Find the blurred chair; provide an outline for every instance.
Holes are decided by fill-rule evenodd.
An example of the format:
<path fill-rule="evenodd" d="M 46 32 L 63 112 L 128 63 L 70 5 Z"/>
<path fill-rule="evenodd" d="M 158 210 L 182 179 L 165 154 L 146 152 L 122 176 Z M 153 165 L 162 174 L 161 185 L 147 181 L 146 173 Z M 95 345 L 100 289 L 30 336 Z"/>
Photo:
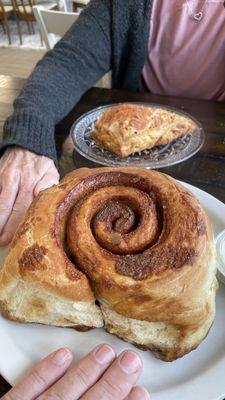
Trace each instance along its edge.
<path fill-rule="evenodd" d="M 3 4 L 2 0 L 0 0 L 0 21 L 2 25 L 4 33 L 6 33 L 8 37 L 9 44 L 10 44 L 12 43 L 11 38 L 11 36 L 8 21 L 8 16 L 11 16 L 13 13 L 13 8 L 11 5 L 7 5 Z"/>
<path fill-rule="evenodd" d="M 52 49 L 56 43 L 59 39 L 59 36 L 62 37 L 78 17 L 80 15 L 77 13 L 71 13 L 58 11 L 48 10 L 41 6 L 33 6 L 33 11 L 41 33 L 43 39 L 47 49 L 48 50 Z"/>
<path fill-rule="evenodd" d="M 82 9 L 86 7 L 90 0 L 72 0 L 73 2 L 73 10 L 76 12 L 82 11 Z"/>
<path fill-rule="evenodd" d="M 43 6 L 37 5 L 33 7 L 33 11 L 41 33 L 43 39 L 46 46 L 47 50 L 51 50 L 59 39 L 66 33 L 72 24 L 76 21 L 79 16 L 79 13 L 74 13 L 46 10 Z M 107 88 L 111 88 L 111 72 L 107 73 L 102 79 L 97 82 L 95 86 L 100 87 Z"/>
<path fill-rule="evenodd" d="M 30 34 L 34 34 L 34 28 L 33 23 L 35 20 L 34 12 L 33 11 L 33 7 L 36 3 L 36 0 L 12 0 L 13 10 L 14 8 L 14 13 L 18 21 L 26 21 L 29 33 Z M 44 1 L 42 6 L 46 9 L 48 10 L 57 9 L 58 7 L 57 2 L 49 1 Z M 19 26 L 19 28 L 21 37 L 22 37 L 21 31 Z"/>

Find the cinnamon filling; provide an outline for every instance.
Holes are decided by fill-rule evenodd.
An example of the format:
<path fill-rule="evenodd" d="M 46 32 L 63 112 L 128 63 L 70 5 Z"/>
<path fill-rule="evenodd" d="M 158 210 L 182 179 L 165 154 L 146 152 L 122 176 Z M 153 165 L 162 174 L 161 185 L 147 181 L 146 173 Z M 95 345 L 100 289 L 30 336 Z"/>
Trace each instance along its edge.
<path fill-rule="evenodd" d="M 137 280 L 145 279 L 153 273 L 167 269 L 180 268 L 185 264 L 192 265 L 197 254 L 194 246 L 196 235 L 204 234 L 204 223 L 200 217 L 200 210 L 192 207 L 189 195 L 185 198 L 172 182 L 169 196 L 164 188 L 151 183 L 149 179 L 137 175 L 116 171 L 112 171 L 89 176 L 72 189 L 58 208 L 55 222 L 54 235 L 59 245 L 62 246 L 62 239 L 65 234 L 61 229 L 62 222 L 66 220 L 68 245 L 80 269 L 88 275 L 100 268 L 104 270 L 106 263 L 114 266 L 114 271 L 121 275 L 129 276 Z"/>

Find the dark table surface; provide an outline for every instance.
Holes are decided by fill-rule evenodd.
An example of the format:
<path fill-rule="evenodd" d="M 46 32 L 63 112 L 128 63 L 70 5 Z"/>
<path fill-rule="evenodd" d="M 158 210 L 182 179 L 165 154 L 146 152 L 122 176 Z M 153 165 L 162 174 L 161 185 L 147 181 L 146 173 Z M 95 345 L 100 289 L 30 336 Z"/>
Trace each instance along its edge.
<path fill-rule="evenodd" d="M 62 176 L 76 167 L 85 166 L 94 166 L 94 165 L 76 154 L 75 159 L 75 167 L 73 159 L 73 148 L 71 140 L 68 135 L 71 125 L 80 115 L 98 106 L 112 103 L 134 101 L 153 102 L 172 106 L 191 114 L 201 122 L 204 128 L 206 135 L 206 140 L 201 150 L 194 156 L 188 160 L 174 166 L 168 167 L 160 170 L 178 179 L 192 184 L 204 190 L 213 195 L 225 203 L 225 103 L 220 103 L 209 101 L 204 101 L 137 93 L 133 93 L 108 89 L 91 88 L 83 97 L 78 104 L 69 114 L 56 128 L 56 141 L 60 164 L 60 171 Z M 25 79 L 14 78 L 0 75 L 0 138 L 1 140 L 4 120 L 12 112 L 12 103 L 25 83 Z M 11 386 L 0 376 L 0 396 L 7 392 Z"/>

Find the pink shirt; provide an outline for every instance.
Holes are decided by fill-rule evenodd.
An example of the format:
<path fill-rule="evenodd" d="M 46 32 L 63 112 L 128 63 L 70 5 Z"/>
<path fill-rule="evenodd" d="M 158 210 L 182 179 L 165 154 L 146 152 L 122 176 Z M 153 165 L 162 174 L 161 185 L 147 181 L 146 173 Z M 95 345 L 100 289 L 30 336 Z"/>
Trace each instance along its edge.
<path fill-rule="evenodd" d="M 206 99 L 225 100 L 225 15 L 224 0 L 188 1 L 192 11 L 198 13 L 203 7 L 203 18 L 199 21 L 194 20 L 188 7 L 186 0 L 154 0 L 152 14 L 150 24 L 150 36 L 148 48 L 148 56 L 143 69 L 140 85 L 140 91 L 149 91 L 155 94 L 163 94 L 175 96 Z"/>

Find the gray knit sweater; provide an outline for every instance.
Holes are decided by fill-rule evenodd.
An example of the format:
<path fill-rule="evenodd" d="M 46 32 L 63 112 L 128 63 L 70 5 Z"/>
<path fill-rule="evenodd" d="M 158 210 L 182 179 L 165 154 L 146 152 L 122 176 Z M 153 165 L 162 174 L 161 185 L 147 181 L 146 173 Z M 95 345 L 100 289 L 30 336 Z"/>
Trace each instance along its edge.
<path fill-rule="evenodd" d="M 136 91 L 140 80 L 142 70 L 147 54 L 150 15 L 153 0 L 92 0 L 89 5 L 81 14 L 79 18 L 66 34 L 57 44 L 53 50 L 48 52 L 37 65 L 19 96 L 14 103 L 14 112 L 7 120 L 4 127 L 4 140 L 0 149 L 1 153 L 8 145 L 16 145 L 24 147 L 35 152 L 49 157 L 56 161 L 56 153 L 54 135 L 55 126 L 73 107 L 87 90 L 108 71 L 112 69 L 112 82 L 113 88 Z"/>

